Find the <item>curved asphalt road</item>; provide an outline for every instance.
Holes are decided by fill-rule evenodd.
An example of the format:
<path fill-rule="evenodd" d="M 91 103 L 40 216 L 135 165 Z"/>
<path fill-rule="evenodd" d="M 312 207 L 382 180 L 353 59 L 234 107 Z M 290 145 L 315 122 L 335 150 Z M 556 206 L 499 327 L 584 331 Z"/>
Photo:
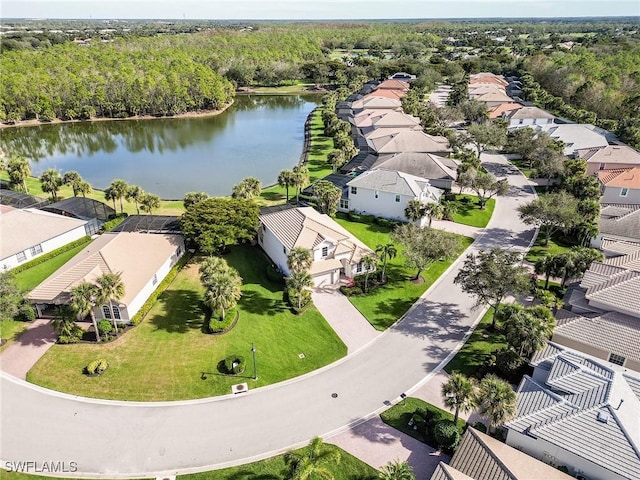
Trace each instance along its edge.
<path fill-rule="evenodd" d="M 474 301 L 453 284 L 460 260 L 414 305 L 405 318 L 366 347 L 336 363 L 303 377 L 239 395 L 185 402 L 151 403 L 130 403 L 87 399 L 57 393 L 27 384 L 2 373 L 0 385 L 2 392 L 0 456 L 4 468 L 7 461 L 54 461 L 77 462 L 78 470 L 62 476 L 95 477 L 147 477 L 207 470 L 245 463 L 306 443 L 313 436 L 326 435 L 356 423 L 395 402 L 400 394 L 417 388 L 460 343 L 481 312 L 470 310 Z M 535 232 L 521 223 L 516 212 L 517 205 L 532 199 L 533 193 L 522 175 L 509 175 L 513 187 L 509 195 L 499 199 L 491 223 L 470 249 L 475 250 L 499 246 L 521 250 L 526 249 Z M 497 176 L 504 176 L 505 157 L 484 155 L 483 160 L 489 170 L 496 169 Z"/>

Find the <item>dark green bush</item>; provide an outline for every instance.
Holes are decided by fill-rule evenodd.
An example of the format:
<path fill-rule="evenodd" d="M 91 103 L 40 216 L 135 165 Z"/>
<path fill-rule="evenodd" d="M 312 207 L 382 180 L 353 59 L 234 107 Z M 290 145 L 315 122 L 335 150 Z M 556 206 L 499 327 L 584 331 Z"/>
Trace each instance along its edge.
<path fill-rule="evenodd" d="M 28 322 L 32 321 L 36 319 L 36 312 L 32 305 L 26 301 L 22 301 L 20 304 L 18 309 L 17 320 L 22 321 Z"/>
<path fill-rule="evenodd" d="M 375 216 L 371 215 L 361 214 L 359 214 L 354 211 L 350 211 L 347 215 L 349 219 L 349 220 L 361 223 L 364 223 L 369 224 L 374 223 L 375 219 Z"/>
<path fill-rule="evenodd" d="M 244 357 L 237 355 L 227 357 L 220 361 L 218 365 L 218 369 L 221 373 L 229 375 L 237 375 L 242 373 L 245 371 L 246 365 Z"/>
<path fill-rule="evenodd" d="M 103 224 L 100 228 L 100 233 L 104 233 L 110 231 L 124 221 L 128 214 L 124 213 L 120 213 L 122 214 L 118 214 L 113 218 Z"/>
<path fill-rule="evenodd" d="M 467 204 L 472 202 L 471 198 L 467 197 L 462 197 L 459 201 L 462 203 Z"/>
<path fill-rule="evenodd" d="M 444 193 L 444 198 L 443 196 L 444 201 L 455 201 L 456 199 L 456 195 L 453 193 L 449 191 Z"/>
<path fill-rule="evenodd" d="M 271 264 L 269 264 L 266 270 L 267 276 L 269 280 L 275 283 L 283 283 L 284 281 L 284 277 L 283 275 L 275 265 Z"/>
<path fill-rule="evenodd" d="M 211 316 L 208 321 L 207 327 L 208 333 L 223 333 L 231 329 L 238 314 L 238 312 L 236 308 L 226 310 L 224 319 L 221 319 L 221 311 L 216 311 L 212 312 Z"/>
<path fill-rule="evenodd" d="M 378 217 L 374 220 L 377 225 L 391 229 L 398 225 L 400 222 L 393 220 Z"/>
<path fill-rule="evenodd" d="M 97 325 L 99 333 L 102 335 L 111 333 L 114 329 L 113 325 L 110 320 L 103 319 L 103 320 L 98 321 Z"/>
<path fill-rule="evenodd" d="M 475 429 L 484 433 L 488 432 L 487 431 L 487 428 L 485 424 L 479 421 L 474 423 L 470 425 Z"/>
<path fill-rule="evenodd" d="M 526 367 L 526 363 L 524 359 L 520 357 L 518 353 L 511 348 L 503 348 L 493 352 L 495 359 L 495 370 L 498 375 L 511 383 L 518 383 L 523 374 Z"/>
<path fill-rule="evenodd" d="M 104 372 L 108 367 L 108 362 L 104 359 L 97 359 L 88 364 L 85 368 L 85 373 L 89 375 L 99 375 Z"/>
<path fill-rule="evenodd" d="M 86 236 L 72 242 L 57 249 L 42 255 L 30 261 L 20 265 L 12 270 L 12 274 L 17 274 L 47 261 L 57 256 L 78 246 L 86 244 L 91 241 L 91 237 Z"/>
<path fill-rule="evenodd" d="M 299 313 L 305 310 L 307 306 L 311 303 L 312 299 L 311 292 L 304 288 L 300 293 L 293 289 L 286 289 L 284 293 L 284 299 L 290 306 L 295 313 Z M 299 301 L 299 295 L 301 295 L 301 299 Z"/>
<path fill-rule="evenodd" d="M 450 420 L 442 420 L 436 424 L 433 430 L 433 435 L 439 446 L 446 450 L 453 450 L 458 445 L 460 438 L 460 433 L 455 423 Z"/>
<path fill-rule="evenodd" d="M 73 344 L 78 343 L 81 339 L 83 335 L 83 329 L 76 325 L 72 330 L 71 335 L 61 335 L 58 339 L 58 343 L 63 344 Z"/>
<path fill-rule="evenodd" d="M 357 286 L 351 287 L 341 286 L 340 289 L 341 293 L 348 297 L 353 296 L 362 295 L 363 291 L 361 287 Z"/>

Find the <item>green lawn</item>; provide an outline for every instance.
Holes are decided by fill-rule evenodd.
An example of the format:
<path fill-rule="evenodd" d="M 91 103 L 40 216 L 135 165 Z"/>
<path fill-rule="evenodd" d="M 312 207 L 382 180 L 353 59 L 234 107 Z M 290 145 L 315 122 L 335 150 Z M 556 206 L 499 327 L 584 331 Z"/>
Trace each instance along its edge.
<path fill-rule="evenodd" d="M 288 468 L 284 460 L 284 455 L 279 455 L 257 462 L 220 470 L 177 476 L 181 480 L 285 480 L 291 478 Z M 335 480 L 377 480 L 377 470 L 336 446 L 329 444 L 325 444 L 325 452 L 336 451 L 340 452 L 340 462 L 325 465 Z M 304 452 L 304 448 L 295 451 L 300 453 Z"/>
<path fill-rule="evenodd" d="M 64 252 L 50 259 L 23 271 L 15 275 L 16 284 L 21 291 L 30 291 L 38 285 L 73 257 L 87 246 L 87 244 L 83 244 Z"/>
<path fill-rule="evenodd" d="M 464 374 L 468 376 L 475 376 L 480 370 L 487 356 L 492 352 L 507 345 L 505 338 L 501 331 L 491 331 L 486 329 L 491 325 L 493 309 L 489 309 L 475 329 L 463 347 L 449 363 L 445 366 L 444 370 L 449 373 L 456 371 Z"/>
<path fill-rule="evenodd" d="M 367 319 L 377 330 L 385 330 L 401 317 L 411 306 L 435 281 L 449 266 L 455 259 L 435 263 L 421 274 L 425 282 L 417 285 L 410 280 L 415 275 L 416 271 L 405 267 L 405 257 L 401 252 L 387 263 L 387 275 L 389 280 L 387 284 L 376 289 L 367 295 L 350 297 L 350 301 Z M 349 221 L 345 215 L 337 214 L 336 221 L 368 246 L 374 250 L 378 244 L 392 243 L 390 232 L 390 228 L 377 225 Z M 456 257 L 473 242 L 472 238 L 460 236 L 462 246 Z"/>
<path fill-rule="evenodd" d="M 426 411 L 428 411 L 433 415 L 439 416 L 440 418 L 453 421 L 454 415 L 420 399 L 412 397 L 407 397 L 395 405 L 383 412 L 380 416 L 383 422 L 400 431 L 424 443 L 429 443 L 430 438 L 425 434 L 424 429 L 419 426 L 414 430 L 413 426 L 409 425 L 411 419 L 415 413 L 419 413 L 423 418 Z M 458 428 L 462 431 L 466 424 L 465 420 L 458 418 Z"/>
<path fill-rule="evenodd" d="M 285 380 L 317 369 L 346 355 L 346 347 L 314 307 L 299 316 L 293 315 L 282 300 L 282 286 L 268 281 L 266 273 L 267 259 L 257 247 L 236 247 L 225 257 L 231 266 L 237 268 L 244 282 L 243 296 L 239 304 L 240 318 L 235 328 L 225 335 L 217 336 L 202 333 L 205 316 L 200 304 L 202 291 L 196 262 L 188 264 L 162 295 L 142 323 L 112 343 L 100 344 L 54 345 L 28 373 L 28 380 L 41 386 L 84 396 L 123 400 L 154 401 L 199 398 L 230 393 L 230 386 L 245 381 L 253 388 Z M 247 362 L 247 371 L 240 377 L 223 376 L 217 372 L 217 363 L 229 355 L 243 355 Z M 100 377 L 89 378 L 82 374 L 83 367 L 96 358 L 106 358 L 110 368 Z M 254 382 L 250 348 L 253 342 L 256 346 L 259 380 Z"/>
<path fill-rule="evenodd" d="M 311 125 L 311 137 L 310 150 L 307 165 L 309 171 L 311 183 L 324 177 L 332 173 L 332 168 L 327 162 L 327 155 L 333 148 L 333 140 L 329 137 L 324 136 L 324 126 L 321 115 L 323 108 L 318 108 L 313 114 Z M 263 189 L 259 200 L 262 205 L 270 205 L 282 203 L 286 202 L 286 192 L 285 188 L 276 185 L 271 187 Z M 291 188 L 289 190 L 290 199 L 295 197 L 295 189 Z"/>
<path fill-rule="evenodd" d="M 556 254 L 564 253 L 570 250 L 571 245 L 563 241 L 560 235 L 552 235 L 547 246 L 544 245 L 545 236 L 542 230 L 537 237 L 535 242 L 531 249 L 526 253 L 525 260 L 534 263 L 539 259 L 542 258 L 547 254 L 555 255 Z"/>
<path fill-rule="evenodd" d="M 0 321 L 0 338 L 7 341 L 0 349 L 1 352 L 10 342 L 16 338 L 29 326 L 29 322 L 18 321 L 11 319 L 4 319 Z"/>
<path fill-rule="evenodd" d="M 481 210 L 477 204 L 478 198 L 477 196 L 468 194 L 457 194 L 455 202 L 458 208 L 457 212 L 453 217 L 454 222 L 475 227 L 484 228 L 489 223 L 495 207 L 495 199 L 492 198 L 487 201 L 483 210 Z M 463 199 L 468 199 L 468 201 L 463 201 Z"/>
<path fill-rule="evenodd" d="M 184 210 L 182 200 L 161 200 L 160 208 L 154 211 L 153 214 L 164 215 L 180 215 Z M 34 177 L 29 177 L 26 182 L 29 194 L 44 198 L 48 198 L 49 194 L 42 192 L 41 185 L 39 179 Z M 103 191 L 99 190 L 94 190 L 86 197 L 95 199 L 110 205 L 113 209 L 113 202 L 109 202 L 105 200 Z M 64 185 L 59 189 L 58 196 L 60 200 L 66 198 L 73 196 L 73 192 L 70 186 Z M 125 213 L 132 214 L 136 213 L 135 204 L 123 200 L 123 205 Z M 5 180 L 10 180 L 6 171 L 0 171 L 0 179 Z M 120 212 L 120 203 L 116 202 L 117 211 Z M 62 170 L 62 175 L 66 172 Z"/>

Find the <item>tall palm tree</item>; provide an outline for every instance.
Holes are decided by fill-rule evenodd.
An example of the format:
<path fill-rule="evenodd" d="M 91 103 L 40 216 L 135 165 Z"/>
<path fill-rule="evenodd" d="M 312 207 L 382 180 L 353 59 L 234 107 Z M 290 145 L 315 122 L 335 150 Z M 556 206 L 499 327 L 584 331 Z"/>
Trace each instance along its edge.
<path fill-rule="evenodd" d="M 328 163 L 332 166 L 333 172 L 336 173 L 337 169 L 342 166 L 345 162 L 345 153 L 341 150 L 335 149 L 328 153 L 327 159 Z"/>
<path fill-rule="evenodd" d="M 454 423 L 457 424 L 460 411 L 465 412 L 472 411 L 477 405 L 477 400 L 476 391 L 477 387 L 474 379 L 468 377 L 461 373 L 455 372 L 450 375 L 447 382 L 442 385 L 441 392 L 444 404 L 447 408 L 454 409 Z"/>
<path fill-rule="evenodd" d="M 397 254 L 397 249 L 393 243 L 389 243 L 385 244 L 379 244 L 376 246 L 375 253 L 382 259 L 383 265 L 381 276 L 381 279 L 384 283 L 386 280 L 386 272 L 387 260 L 394 258 Z"/>
<path fill-rule="evenodd" d="M 74 198 L 79 194 L 77 187 L 83 180 L 79 173 L 75 171 L 69 171 L 64 174 L 63 179 L 63 184 L 68 185 L 72 187 Z"/>
<path fill-rule="evenodd" d="M 21 157 L 16 157 L 9 160 L 6 166 L 6 169 L 10 179 L 11 183 L 22 186 L 24 193 L 28 193 L 28 188 L 25 180 L 31 175 L 31 167 L 29 161 Z"/>
<path fill-rule="evenodd" d="M 535 352 L 544 346 L 547 340 L 552 334 L 556 324 L 554 316 L 550 309 L 540 305 L 523 309 L 514 312 L 505 323 L 504 327 L 507 343 L 515 349 L 521 357 L 529 357 Z"/>
<path fill-rule="evenodd" d="M 41 175 L 40 179 L 41 187 L 43 191 L 51 194 L 54 202 L 57 202 L 58 198 L 58 191 L 63 183 L 62 177 L 59 171 L 53 168 L 49 168 L 44 171 Z"/>
<path fill-rule="evenodd" d="M 489 374 L 482 379 L 480 383 L 479 393 L 480 413 L 489 420 L 489 431 L 491 432 L 495 427 L 509 420 L 515 416 L 516 412 L 516 395 L 509 383 L 493 374 Z"/>
<path fill-rule="evenodd" d="M 140 201 L 140 208 L 144 211 L 151 215 L 153 212 L 153 210 L 160 207 L 160 198 L 158 195 L 147 193 L 145 193 Z"/>
<path fill-rule="evenodd" d="M 104 191 L 104 195 L 105 199 L 106 202 L 112 201 L 113 203 L 114 210 L 117 210 L 116 203 L 116 196 L 114 191 L 111 187 L 107 187 Z"/>
<path fill-rule="evenodd" d="M 108 273 L 103 275 L 96 279 L 97 293 L 96 303 L 101 305 L 105 304 L 109 305 L 110 312 L 116 335 L 118 332 L 117 324 L 113 306 L 113 300 L 119 301 L 125 294 L 125 287 L 122 281 L 120 273 Z"/>
<path fill-rule="evenodd" d="M 278 185 L 286 189 L 286 204 L 289 200 L 289 188 L 294 185 L 294 172 L 291 170 L 282 170 L 279 174 L 277 180 Z"/>
<path fill-rule="evenodd" d="M 296 201 L 299 202 L 299 196 L 300 192 L 304 187 L 308 185 L 310 180 L 308 167 L 306 165 L 298 164 L 293 169 L 293 185 L 296 189 Z"/>
<path fill-rule="evenodd" d="M 431 228 L 433 218 L 440 219 L 443 217 L 444 211 L 442 204 L 434 202 L 431 202 L 426 205 L 424 210 L 429 217 L 428 227 Z"/>
<path fill-rule="evenodd" d="M 425 205 L 417 199 L 413 199 L 408 202 L 404 212 L 407 219 L 412 222 L 417 222 L 421 220 L 426 214 Z"/>
<path fill-rule="evenodd" d="M 294 247 L 290 252 L 287 257 L 287 266 L 291 272 L 308 271 L 312 264 L 313 260 L 312 256 L 311 251 L 305 248 L 301 247 Z"/>
<path fill-rule="evenodd" d="M 52 322 L 52 329 L 60 336 L 64 336 L 69 337 L 73 336 L 77 326 L 73 315 L 73 311 L 66 305 L 60 305 L 56 307 L 54 318 Z"/>
<path fill-rule="evenodd" d="M 123 199 L 127 195 L 128 185 L 124 180 L 120 179 L 116 179 L 111 182 L 109 187 L 112 191 L 115 198 L 119 200 L 121 209 L 121 213 L 124 213 L 123 204 Z"/>
<path fill-rule="evenodd" d="M 316 476 L 320 476 L 326 480 L 333 480 L 334 476 L 325 466 L 334 464 L 339 464 L 341 457 L 339 451 L 327 447 L 320 437 L 314 437 L 303 453 L 287 452 L 284 457 L 286 463 L 290 469 L 290 474 L 289 478 L 292 480 L 310 480 Z"/>
<path fill-rule="evenodd" d="M 139 186 L 135 185 L 130 185 L 127 189 L 125 196 L 127 201 L 132 201 L 135 203 L 136 211 L 139 216 L 140 213 L 139 204 L 144 197 L 145 193 L 143 189 Z"/>
<path fill-rule="evenodd" d="M 201 201 L 209 198 L 209 195 L 204 192 L 189 192 L 184 195 L 183 202 L 184 208 L 187 209 L 193 205 Z"/>
<path fill-rule="evenodd" d="M 305 288 L 309 288 L 313 286 L 313 280 L 310 274 L 306 271 L 302 270 L 303 271 L 294 271 L 287 277 L 286 282 L 287 288 L 292 289 L 297 292 L 298 302 L 298 308 L 302 308 L 302 293 Z"/>
<path fill-rule="evenodd" d="M 97 287 L 89 282 L 82 282 L 71 289 L 71 306 L 77 314 L 78 320 L 83 320 L 89 313 L 95 330 L 96 340 L 99 343 L 101 339 L 99 333 L 95 316 L 93 309 L 96 305 Z"/>
<path fill-rule="evenodd" d="M 242 295 L 241 286 L 243 281 L 235 269 L 229 268 L 228 270 L 216 273 L 209 277 L 207 283 L 207 288 L 204 295 L 204 304 L 214 312 L 220 309 L 221 313 L 221 319 L 224 319 L 226 310 L 234 307 L 240 299 Z"/>
<path fill-rule="evenodd" d="M 455 202 L 449 201 L 448 202 L 444 202 L 442 203 L 443 209 L 443 218 L 446 220 L 453 220 L 453 216 L 457 213 L 458 209 L 457 205 Z"/>
<path fill-rule="evenodd" d="M 536 261 L 534 266 L 534 270 L 536 274 L 545 274 L 545 290 L 548 289 L 549 280 L 555 269 L 555 265 L 554 256 L 550 254 L 546 254 L 545 256 L 540 258 Z"/>
<path fill-rule="evenodd" d="M 86 195 L 92 192 L 92 188 L 90 184 L 86 181 L 83 180 L 76 184 L 74 188 L 76 193 L 81 194 L 86 200 Z"/>
<path fill-rule="evenodd" d="M 365 294 L 368 290 L 368 278 L 371 272 L 376 264 L 376 258 L 372 255 L 367 255 L 361 258 L 361 262 L 363 266 L 364 270 L 365 280 L 364 288 Z"/>
<path fill-rule="evenodd" d="M 261 184 L 260 180 L 254 177 L 247 177 L 234 186 L 232 190 L 232 197 L 237 198 L 250 199 L 260 194 L 261 190 Z"/>
<path fill-rule="evenodd" d="M 415 480 L 415 474 L 412 467 L 408 463 L 407 461 L 394 460 L 389 462 L 381 468 L 377 475 L 380 480 Z"/>

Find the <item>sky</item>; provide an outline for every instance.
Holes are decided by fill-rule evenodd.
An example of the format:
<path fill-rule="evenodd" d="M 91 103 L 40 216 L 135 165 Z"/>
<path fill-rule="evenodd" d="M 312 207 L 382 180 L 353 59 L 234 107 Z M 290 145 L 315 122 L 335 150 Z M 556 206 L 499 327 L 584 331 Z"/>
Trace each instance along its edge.
<path fill-rule="evenodd" d="M 608 16 L 640 16 L 640 0 L 415 0 L 286 0 L 282 1 L 262 0 L 29 0 L 0 0 L 0 18 L 29 18 L 160 19 L 282 19 L 380 19 L 425 18 L 566 17 Z"/>

